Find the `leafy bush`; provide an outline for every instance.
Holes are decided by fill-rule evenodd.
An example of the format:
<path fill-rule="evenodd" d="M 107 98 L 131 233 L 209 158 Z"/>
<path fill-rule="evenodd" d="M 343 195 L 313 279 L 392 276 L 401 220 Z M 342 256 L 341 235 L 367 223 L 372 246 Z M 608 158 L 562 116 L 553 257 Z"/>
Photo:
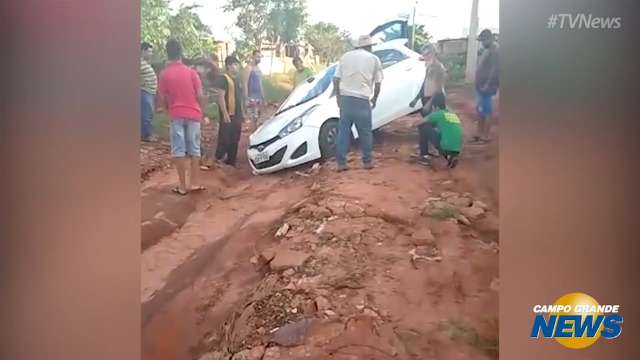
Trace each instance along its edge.
<path fill-rule="evenodd" d="M 452 83 L 458 83 L 464 80 L 465 76 L 466 58 L 465 54 L 453 54 L 443 57 L 442 61 L 446 68 L 448 72 L 448 81 Z"/>
<path fill-rule="evenodd" d="M 292 74 L 288 73 L 282 73 L 280 74 L 274 74 L 267 76 L 263 77 L 263 86 L 265 94 L 266 100 L 271 103 L 276 103 L 278 104 L 285 100 L 288 95 L 289 95 L 293 88 L 292 80 Z"/>

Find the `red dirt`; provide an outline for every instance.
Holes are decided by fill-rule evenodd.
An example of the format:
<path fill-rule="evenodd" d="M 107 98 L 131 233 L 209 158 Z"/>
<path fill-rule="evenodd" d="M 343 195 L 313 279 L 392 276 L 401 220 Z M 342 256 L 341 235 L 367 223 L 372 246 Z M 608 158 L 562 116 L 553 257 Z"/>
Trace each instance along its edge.
<path fill-rule="evenodd" d="M 142 254 L 143 359 L 197 359 L 206 352 L 211 359 L 253 348 L 258 353 L 269 347 L 263 359 L 326 359 L 492 359 L 497 358 L 498 310 L 497 144 L 465 147 L 459 167 L 452 171 L 428 169 L 410 161 L 408 156 L 416 151 L 415 117 L 407 117 L 391 124 L 376 135 L 375 155 L 376 167 L 372 172 L 359 169 L 359 154 L 353 150 L 349 161 L 353 170 L 337 174 L 332 163 L 325 164 L 318 170 L 302 169 L 311 176 L 303 177 L 291 171 L 260 177 L 251 176 L 245 157 L 239 170 L 219 169 L 202 174 L 209 191 L 177 200 L 166 193 L 175 178 L 171 171 L 156 172 L 143 185 L 143 218 L 174 224 L 151 234 Z M 486 203 L 488 210 L 468 226 L 436 214 L 439 201 L 453 191 L 457 199 Z M 309 257 L 299 266 L 283 273 L 264 266 L 256 270 L 249 260 L 264 252 L 283 254 L 290 249 Z M 275 345 L 270 331 L 303 318 L 315 319 L 301 343 L 286 347 Z M 468 89 L 453 89 L 449 96 L 450 105 L 464 121 L 467 136 L 472 133 L 473 103 Z M 285 237 L 276 239 L 274 234 L 286 222 L 290 229 Z M 468 210 L 455 208 L 451 215 Z M 413 262 L 411 252 L 418 255 Z"/>

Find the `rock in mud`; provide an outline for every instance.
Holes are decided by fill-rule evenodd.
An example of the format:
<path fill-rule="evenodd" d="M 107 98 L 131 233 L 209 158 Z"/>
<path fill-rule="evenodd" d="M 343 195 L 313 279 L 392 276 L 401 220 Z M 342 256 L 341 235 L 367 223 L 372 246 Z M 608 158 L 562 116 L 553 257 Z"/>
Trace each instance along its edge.
<path fill-rule="evenodd" d="M 384 216 L 384 212 L 380 209 L 376 207 L 370 206 L 365 209 L 365 215 L 369 217 L 381 218 Z"/>
<path fill-rule="evenodd" d="M 283 274 L 286 277 L 291 277 L 291 276 L 295 275 L 295 270 L 291 269 L 288 269 L 284 271 Z"/>
<path fill-rule="evenodd" d="M 310 254 L 298 251 L 290 250 L 282 250 L 278 252 L 270 263 L 270 266 L 273 271 L 283 271 L 292 268 L 300 267 L 310 256 Z"/>
<path fill-rule="evenodd" d="M 349 203 L 347 203 L 344 208 L 345 211 L 347 215 L 353 218 L 363 217 L 365 214 L 365 209 L 355 204 Z"/>
<path fill-rule="evenodd" d="M 315 303 L 318 310 L 319 311 L 323 312 L 331 308 L 331 304 L 329 301 L 329 300 L 322 296 L 318 296 L 315 300 Z"/>
<path fill-rule="evenodd" d="M 446 192 L 442 192 L 440 195 L 441 198 L 447 199 L 460 196 L 459 195 L 459 194 L 455 192 L 445 191 Z"/>
<path fill-rule="evenodd" d="M 471 225 L 471 221 L 463 215 L 459 214 L 456 216 L 456 220 L 460 223 L 464 225 L 469 226 Z"/>
<path fill-rule="evenodd" d="M 467 218 L 472 221 L 476 220 L 484 214 L 486 212 L 481 208 L 476 206 L 473 206 L 469 207 L 460 209 L 460 212 Z"/>
<path fill-rule="evenodd" d="M 319 219 L 331 217 L 332 213 L 328 208 L 318 206 L 314 209 L 313 214 L 315 218 L 319 218 Z"/>
<path fill-rule="evenodd" d="M 345 209 L 346 202 L 341 200 L 331 199 L 325 203 L 326 207 L 329 208 L 334 215 L 341 215 L 345 213 Z"/>
<path fill-rule="evenodd" d="M 261 345 L 262 346 L 257 346 L 249 350 L 245 350 L 235 354 L 232 358 L 232 360 L 258 360 L 262 359 L 265 352 L 265 347 Z"/>
<path fill-rule="evenodd" d="M 337 316 L 337 313 L 331 310 L 326 310 L 325 309 L 324 314 L 329 317 L 333 317 Z"/>
<path fill-rule="evenodd" d="M 430 229 L 426 228 L 422 228 L 412 234 L 412 241 L 414 245 L 419 246 L 426 245 L 434 242 L 435 238 Z"/>
<path fill-rule="evenodd" d="M 280 348 L 276 346 L 274 346 L 266 349 L 264 355 L 262 359 L 265 360 L 275 360 L 280 359 L 281 355 Z"/>
<path fill-rule="evenodd" d="M 477 200 L 476 200 L 474 201 L 473 202 L 473 206 L 476 207 L 480 208 L 486 211 L 489 210 L 489 206 L 485 203 L 481 201 Z"/>
<path fill-rule="evenodd" d="M 303 207 L 299 212 L 300 216 L 304 218 L 311 219 L 315 218 L 316 219 L 326 218 L 331 216 L 332 212 L 327 208 L 320 206 L 310 204 Z"/>
<path fill-rule="evenodd" d="M 303 344 L 307 335 L 309 329 L 315 320 L 313 319 L 302 319 L 302 320 L 292 323 L 286 325 L 278 329 L 273 335 L 272 341 L 280 346 L 289 347 L 301 345 Z"/>
<path fill-rule="evenodd" d="M 279 238 L 284 236 L 288 233 L 290 229 L 290 225 L 288 223 L 284 223 L 277 231 L 275 235 L 276 238 Z"/>
<path fill-rule="evenodd" d="M 302 313 L 306 316 L 310 317 L 314 315 L 315 315 L 318 310 L 315 301 L 306 301 L 301 305 L 302 311 Z"/>
<path fill-rule="evenodd" d="M 378 319 L 380 319 L 380 315 L 375 311 L 369 308 L 365 308 L 363 311 L 363 313 L 364 315 Z"/>
<path fill-rule="evenodd" d="M 203 355 L 198 359 L 200 360 L 228 360 L 230 356 L 221 352 L 210 352 L 212 353 L 207 353 Z"/>
<path fill-rule="evenodd" d="M 465 197 L 454 196 L 446 199 L 447 202 L 452 205 L 459 208 L 464 208 L 469 207 L 472 205 L 473 201 L 471 198 Z"/>

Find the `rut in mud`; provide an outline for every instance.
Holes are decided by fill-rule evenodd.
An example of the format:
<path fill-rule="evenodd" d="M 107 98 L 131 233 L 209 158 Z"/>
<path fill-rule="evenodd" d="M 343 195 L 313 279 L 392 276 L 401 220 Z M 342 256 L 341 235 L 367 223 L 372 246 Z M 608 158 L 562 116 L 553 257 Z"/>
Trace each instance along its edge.
<path fill-rule="evenodd" d="M 414 122 L 418 119 L 410 117 L 397 121 L 377 135 L 375 153 L 377 168 L 371 171 L 360 170 L 357 152 L 350 155 L 351 171 L 335 174 L 331 164 L 257 178 L 224 170 L 208 177 L 211 193 L 193 200 L 193 212 L 176 229 L 143 252 L 143 357 L 147 359 L 415 359 L 497 359 L 498 311 L 498 210 L 495 195 L 495 148 L 467 148 L 458 169 L 433 171 L 411 162 L 408 156 L 415 151 Z M 470 112 L 467 93 L 449 95 L 469 131 Z"/>

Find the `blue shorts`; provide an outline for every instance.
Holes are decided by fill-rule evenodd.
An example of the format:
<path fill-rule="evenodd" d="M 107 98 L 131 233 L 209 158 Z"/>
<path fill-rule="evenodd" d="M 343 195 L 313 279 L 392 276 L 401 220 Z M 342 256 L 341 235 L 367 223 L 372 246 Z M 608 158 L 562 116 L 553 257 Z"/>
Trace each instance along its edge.
<path fill-rule="evenodd" d="M 487 93 L 483 93 L 478 90 L 476 90 L 477 101 L 476 110 L 480 116 L 482 120 L 484 120 L 492 116 L 493 112 L 493 108 L 492 99 L 497 93 L 493 91 Z"/>
<path fill-rule="evenodd" d="M 201 130 L 201 123 L 197 121 L 185 119 L 173 119 L 171 122 L 170 132 L 171 146 L 171 157 L 184 157 L 188 155 L 194 157 L 200 157 L 201 155 L 200 144 Z"/>

